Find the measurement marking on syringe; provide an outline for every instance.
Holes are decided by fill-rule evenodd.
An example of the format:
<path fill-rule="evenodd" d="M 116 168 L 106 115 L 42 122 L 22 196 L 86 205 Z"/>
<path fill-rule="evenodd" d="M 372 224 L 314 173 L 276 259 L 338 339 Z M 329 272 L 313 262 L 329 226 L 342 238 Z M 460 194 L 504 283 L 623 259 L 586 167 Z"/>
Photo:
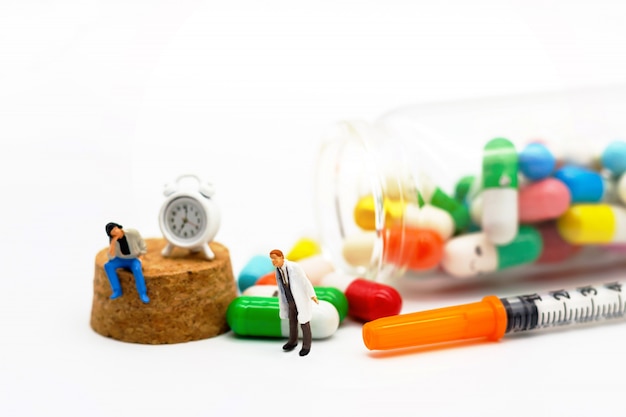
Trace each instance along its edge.
<path fill-rule="evenodd" d="M 592 312 L 591 318 L 594 319 L 596 318 L 597 314 L 596 310 L 596 306 L 593 298 L 591 298 Z"/>

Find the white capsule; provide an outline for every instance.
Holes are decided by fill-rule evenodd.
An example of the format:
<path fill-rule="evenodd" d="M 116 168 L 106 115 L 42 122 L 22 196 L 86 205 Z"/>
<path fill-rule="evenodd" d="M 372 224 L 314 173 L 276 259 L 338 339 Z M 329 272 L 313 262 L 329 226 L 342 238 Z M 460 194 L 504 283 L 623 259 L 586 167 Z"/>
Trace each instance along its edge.
<path fill-rule="evenodd" d="M 342 255 L 346 263 L 354 267 L 366 267 L 370 265 L 373 251 L 376 239 L 376 232 L 370 231 L 364 231 L 355 233 L 345 238 L 343 242 Z"/>
<path fill-rule="evenodd" d="M 334 271 L 324 276 L 324 277 L 319 285 L 326 287 L 332 287 L 336 288 L 345 293 L 348 287 L 358 277 L 339 271 Z"/>
<path fill-rule="evenodd" d="M 319 285 L 319 283 L 324 276 L 335 269 L 333 264 L 322 255 L 316 255 L 302 259 L 297 262 L 302 268 L 313 285 Z"/>
<path fill-rule="evenodd" d="M 518 231 L 518 192 L 516 188 L 489 188 L 482 191 L 482 208 L 481 225 L 483 230 L 487 236 L 494 244 L 503 245 L 510 243 L 515 237 Z"/>
<path fill-rule="evenodd" d="M 498 268 L 498 256 L 496 248 L 493 244 L 487 237 L 485 233 L 472 233 L 454 238 L 448 241 L 444 247 L 444 251 L 441 263 L 442 268 L 451 275 L 460 278 L 465 278 L 475 276 L 481 273 L 493 272 Z"/>
<path fill-rule="evenodd" d="M 470 204 L 470 216 L 472 223 L 480 227 L 482 220 L 482 211 L 483 203 L 482 194 L 478 193 L 480 194 L 475 195 Z"/>
<path fill-rule="evenodd" d="M 550 149 L 555 157 L 558 165 L 574 165 L 596 170 L 599 166 L 601 151 L 601 141 L 591 141 L 587 138 L 571 137 L 560 142 L 552 142 L 547 145 Z"/>
<path fill-rule="evenodd" d="M 405 224 L 423 229 L 430 229 L 435 231 L 441 236 L 444 241 L 452 237 L 455 227 L 454 221 L 451 215 L 444 210 L 429 204 L 420 207 L 415 204 L 411 203 L 405 207 L 404 216 Z"/>
<path fill-rule="evenodd" d="M 317 339 L 323 339 L 332 336 L 338 328 L 340 323 L 340 319 L 338 311 L 330 302 L 323 300 L 318 300 L 319 304 L 313 303 L 311 308 L 312 314 L 310 323 L 312 338 Z M 283 336 L 288 337 L 289 335 L 289 321 L 285 319 L 281 319 L 281 332 Z M 302 338 L 302 331 L 301 326 L 298 326 L 299 334 L 299 338 Z"/>
<path fill-rule="evenodd" d="M 242 295 L 247 296 L 275 297 L 279 296 L 278 295 L 278 285 L 254 285 L 249 287 L 243 291 Z"/>

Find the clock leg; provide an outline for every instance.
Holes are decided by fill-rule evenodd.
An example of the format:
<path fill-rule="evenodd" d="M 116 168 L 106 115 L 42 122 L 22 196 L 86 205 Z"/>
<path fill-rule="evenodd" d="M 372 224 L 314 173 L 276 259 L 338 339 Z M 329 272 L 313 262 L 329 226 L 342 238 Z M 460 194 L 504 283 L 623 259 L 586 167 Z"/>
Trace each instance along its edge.
<path fill-rule="evenodd" d="M 202 250 L 203 252 L 205 257 L 209 260 L 213 260 L 215 257 L 214 253 L 212 251 L 207 243 L 206 243 L 202 246 Z"/>
<path fill-rule="evenodd" d="M 169 257 L 173 249 L 173 245 L 169 243 L 168 242 L 161 252 L 162 256 L 167 257 Z"/>

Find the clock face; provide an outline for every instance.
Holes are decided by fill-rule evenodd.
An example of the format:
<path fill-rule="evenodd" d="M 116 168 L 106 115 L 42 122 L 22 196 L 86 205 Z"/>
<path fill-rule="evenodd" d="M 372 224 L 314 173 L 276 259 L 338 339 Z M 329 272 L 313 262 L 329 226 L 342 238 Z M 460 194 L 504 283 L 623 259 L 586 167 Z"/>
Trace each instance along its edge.
<path fill-rule="evenodd" d="M 171 201 L 164 212 L 164 225 L 172 235 L 182 240 L 194 240 L 201 237 L 207 226 L 207 221 L 206 214 L 201 205 L 194 199 L 187 197 L 180 197 Z"/>

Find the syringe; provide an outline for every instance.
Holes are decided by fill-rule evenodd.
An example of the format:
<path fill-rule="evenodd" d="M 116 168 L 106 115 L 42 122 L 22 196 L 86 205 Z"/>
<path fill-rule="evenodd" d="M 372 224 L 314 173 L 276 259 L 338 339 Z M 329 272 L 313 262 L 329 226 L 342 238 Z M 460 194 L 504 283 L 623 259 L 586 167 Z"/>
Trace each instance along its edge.
<path fill-rule="evenodd" d="M 558 326 L 587 323 L 606 319 L 623 318 L 626 313 L 626 297 L 622 297 L 622 290 L 626 282 L 614 282 L 601 285 L 590 285 L 570 290 L 551 291 L 544 294 L 533 294 L 502 298 L 491 295 L 484 297 L 480 302 L 381 318 L 364 324 L 362 330 L 363 340 L 369 350 L 384 350 L 479 338 L 497 340 L 506 334 Z"/>

